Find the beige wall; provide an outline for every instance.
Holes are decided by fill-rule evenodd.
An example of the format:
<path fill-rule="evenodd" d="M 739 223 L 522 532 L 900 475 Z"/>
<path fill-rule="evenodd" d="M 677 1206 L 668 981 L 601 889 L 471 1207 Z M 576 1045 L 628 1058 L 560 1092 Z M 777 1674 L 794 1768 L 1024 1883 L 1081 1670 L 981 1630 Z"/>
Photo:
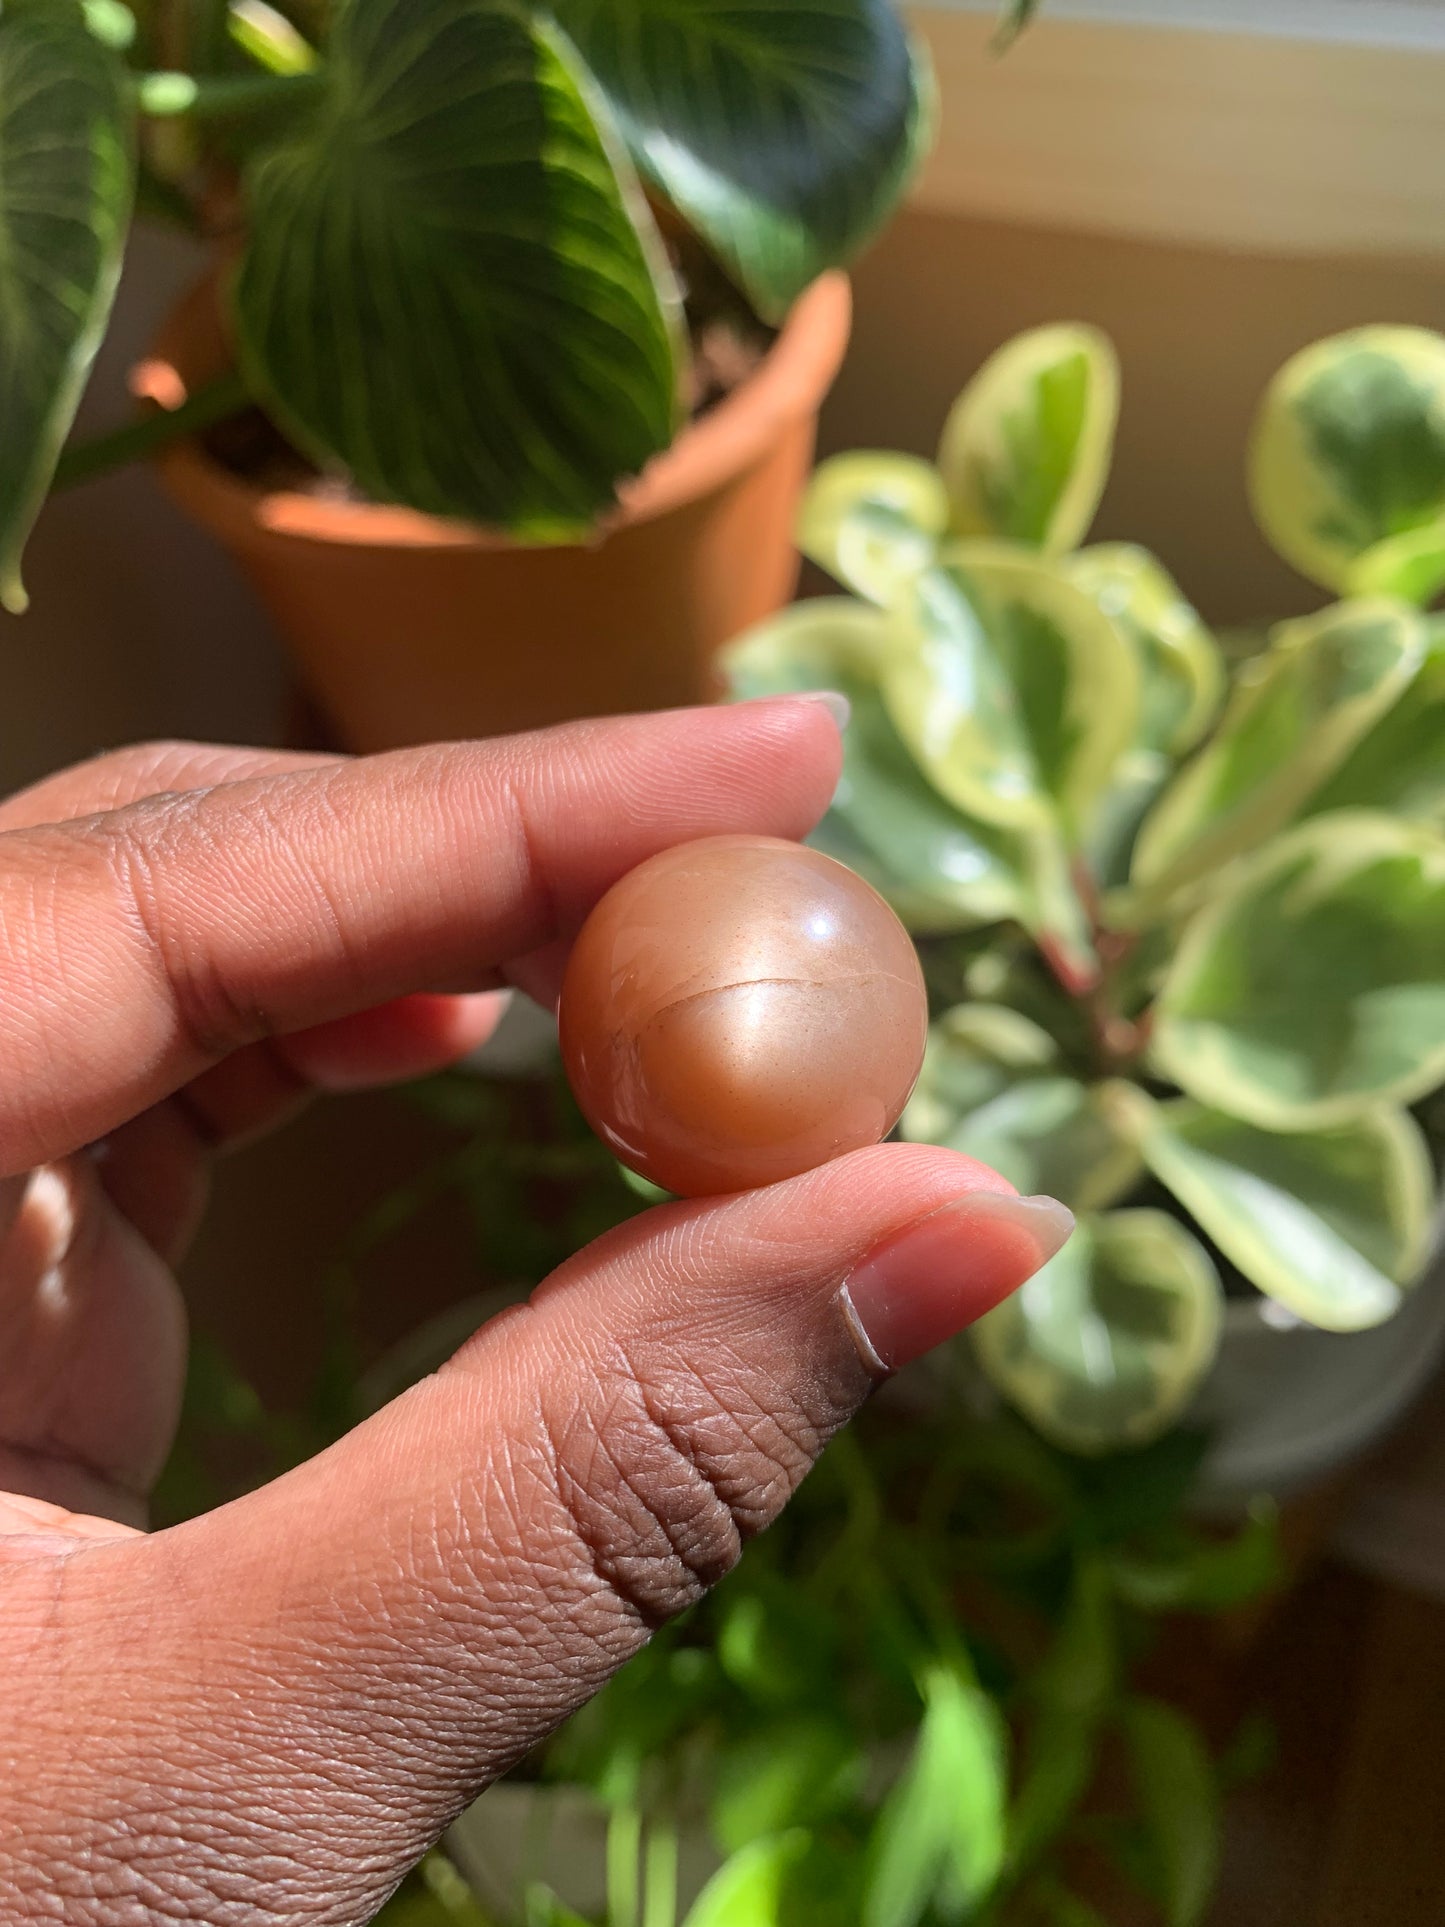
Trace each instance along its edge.
<path fill-rule="evenodd" d="M 1137 539 L 1156 549 L 1213 620 L 1226 623 L 1299 610 L 1313 593 L 1267 551 L 1250 522 L 1243 488 L 1243 451 L 1254 406 L 1269 375 L 1292 351 L 1321 334 L 1367 321 L 1404 321 L 1445 328 L 1445 262 L 1286 257 L 1054 231 L 918 209 L 902 217 L 857 271 L 858 313 L 853 351 L 824 418 L 824 446 L 872 445 L 930 452 L 950 399 L 982 357 L 1015 330 L 1055 319 L 1088 319 L 1112 335 L 1123 363 L 1123 410 L 1115 473 L 1096 528 L 1099 536 Z"/>

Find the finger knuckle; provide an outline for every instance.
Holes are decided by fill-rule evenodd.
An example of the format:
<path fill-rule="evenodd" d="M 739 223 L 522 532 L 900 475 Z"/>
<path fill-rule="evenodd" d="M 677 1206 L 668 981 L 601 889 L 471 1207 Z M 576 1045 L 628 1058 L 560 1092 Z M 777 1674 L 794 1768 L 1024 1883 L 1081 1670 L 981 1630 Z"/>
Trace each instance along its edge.
<path fill-rule="evenodd" d="M 657 1624 L 687 1608 L 734 1566 L 746 1540 L 774 1520 L 841 1416 L 809 1411 L 787 1389 L 760 1381 L 756 1368 L 739 1369 L 735 1382 L 712 1361 L 705 1375 L 674 1359 L 661 1367 L 628 1356 L 621 1348 L 613 1364 L 597 1374 L 595 1395 L 547 1423 L 555 1488 L 572 1531 L 598 1576 L 648 1625 Z"/>
<path fill-rule="evenodd" d="M 146 953 L 172 1009 L 177 1026 L 195 1057 L 210 1062 L 267 1033 L 264 1014 L 236 989 L 228 973 L 216 966 L 214 951 L 207 943 L 208 919 L 195 913 L 193 882 L 206 874 L 205 850 L 210 836 L 203 815 L 204 793 L 161 794 L 101 820 L 94 833 L 115 885 L 123 915 Z"/>

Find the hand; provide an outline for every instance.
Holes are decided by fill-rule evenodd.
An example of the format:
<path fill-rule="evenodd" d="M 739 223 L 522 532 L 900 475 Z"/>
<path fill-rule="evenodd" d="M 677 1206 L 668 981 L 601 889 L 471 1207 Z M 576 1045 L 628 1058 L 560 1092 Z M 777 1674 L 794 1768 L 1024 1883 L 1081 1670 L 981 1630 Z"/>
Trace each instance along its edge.
<path fill-rule="evenodd" d="M 660 1207 L 603 1238 L 463 1346 L 451 1363 L 313 1462 L 242 1501 L 153 1537 L 136 1530 L 175 1424 L 183 1367 L 184 1313 L 169 1271 L 197 1218 L 210 1154 L 285 1115 L 308 1092 L 436 1069 L 487 1035 L 504 985 L 553 1000 L 568 939 L 612 880 L 662 846 L 717 831 L 804 835 L 825 808 L 839 767 L 836 727 L 816 702 L 790 700 L 572 727 L 509 741 L 346 761 L 174 746 L 105 756 L 0 808 L 0 1488 L 0 1891 L 0 1921 L 86 1927 L 362 1922 L 463 1805 L 595 1690 L 665 1620 L 726 1571 L 886 1369 L 963 1326 L 1025 1277 L 1066 1235 L 1062 1208 L 1017 1200 L 994 1174 L 938 1148 L 884 1145 L 760 1193 Z"/>

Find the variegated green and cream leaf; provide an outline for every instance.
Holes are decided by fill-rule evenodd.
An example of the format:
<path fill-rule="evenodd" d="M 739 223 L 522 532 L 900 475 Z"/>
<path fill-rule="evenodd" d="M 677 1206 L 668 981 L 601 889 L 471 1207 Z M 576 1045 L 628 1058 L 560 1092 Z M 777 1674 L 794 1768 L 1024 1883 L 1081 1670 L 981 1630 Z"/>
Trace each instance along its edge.
<path fill-rule="evenodd" d="M 1266 1131 L 1186 1099 L 1153 1105 L 1137 1093 L 1138 1141 L 1148 1167 L 1245 1278 L 1305 1321 L 1328 1330 L 1349 1331 L 1374 1326 L 1392 1315 L 1423 1261 L 1433 1209 L 1433 1180 L 1429 1153 L 1421 1132 L 1406 1112 L 1383 1105 L 1333 1129 Z"/>
<path fill-rule="evenodd" d="M 1176 1219 L 1153 1209 L 1127 1209 L 1081 1220 L 1068 1244 L 1017 1292 L 972 1327 L 974 1349 L 989 1379 L 1046 1436 L 1069 1451 L 1096 1454 L 1142 1444 L 1162 1433 L 1185 1410 L 1216 1355 L 1222 1313 L 1222 1292 L 1217 1272 L 1206 1250 Z"/>
<path fill-rule="evenodd" d="M 901 741 L 883 705 L 878 682 L 895 634 L 883 615 L 866 605 L 840 597 L 802 601 L 728 646 L 721 663 L 734 695 L 743 698 L 814 689 L 836 689 L 847 696 L 854 712 L 845 735 L 843 769 L 832 809 L 824 825 L 823 844 L 876 882 L 914 931 L 933 934 L 1006 919 L 1023 920 L 1031 898 L 1026 849 L 1008 831 L 965 817 L 932 786 Z"/>
<path fill-rule="evenodd" d="M 0 602 L 14 613 L 27 607 L 21 572 L 22 550 L 44 498 L 108 319 L 119 274 L 134 185 L 134 108 L 128 79 L 114 51 L 90 33 L 82 7 L 71 0 L 11 0 L 0 16 L 0 431 L 6 456 L 0 466 Z"/>
<path fill-rule="evenodd" d="M 1226 671 L 1223 656 L 1211 632 L 1161 564 L 1146 550 L 1130 543 L 1098 544 L 1068 558 L 1067 573 L 1123 631 L 1139 655 L 1141 683 L 1136 739 L 1141 747 L 1180 757 L 1195 747 L 1214 721 L 1225 693 Z"/>
<path fill-rule="evenodd" d="M 283 143 L 266 150 L 248 173 L 249 238 L 233 300 L 243 369 L 291 438 L 326 467 L 343 466 L 369 495 L 426 511 L 503 525 L 523 538 L 554 539 L 584 532 L 615 499 L 616 484 L 669 442 L 676 421 L 678 340 L 672 288 L 643 200 L 570 46 L 513 0 L 353 0 L 336 14 L 318 104 Z"/>
<path fill-rule="evenodd" d="M 1424 657 L 1426 631 L 1422 618 L 1400 604 L 1381 600 L 1338 604 L 1316 616 L 1278 628 L 1269 649 L 1241 669 L 1222 719 L 1206 746 L 1181 772 L 1144 821 L 1135 847 L 1131 873 L 1133 885 L 1156 900 L 1208 876 L 1285 825 L 1405 690 Z"/>
<path fill-rule="evenodd" d="M 1377 809 L 1445 829 L 1445 621 L 1430 621 L 1424 657 L 1405 689 L 1309 802 L 1311 815 L 1342 808 Z"/>
<path fill-rule="evenodd" d="M 1390 596 L 1424 609 L 1434 603 L 1445 586 L 1445 517 L 1381 542 L 1368 549 L 1352 564 L 1346 579 L 1346 593 L 1353 596 Z"/>
<path fill-rule="evenodd" d="M 841 583 L 880 606 L 888 606 L 912 578 L 932 563 L 948 524 L 948 502 L 938 470 L 915 456 L 860 450 L 833 457 L 818 466 L 806 490 L 800 515 L 798 537 L 802 552 Z"/>
<path fill-rule="evenodd" d="M 1094 808 L 1085 831 L 1085 848 L 1095 879 L 1107 889 L 1127 878 L 1134 841 L 1144 816 L 1174 772 L 1176 761 L 1198 743 L 1216 716 L 1225 691 L 1226 671 L 1222 652 L 1204 623 L 1157 560 L 1142 548 L 1126 543 L 1091 546 L 1067 560 L 1070 577 L 1097 601 L 1130 641 L 1138 658 L 1141 692 L 1135 739 L 1121 757 L 1112 780 Z"/>
<path fill-rule="evenodd" d="M 896 643 L 882 667 L 883 696 L 898 731 L 935 786 L 959 808 L 981 819 L 1019 830 L 1057 829 L 1072 844 L 1093 802 L 1106 787 L 1135 730 L 1140 675 L 1130 643 L 1097 603 L 1050 562 L 1005 543 L 954 544 L 912 585 L 895 610 Z"/>
<path fill-rule="evenodd" d="M 1445 837 L 1429 828 L 1370 812 L 1341 811 L 1310 819 L 1263 849 L 1225 893 L 1197 912 L 1184 930 L 1155 1007 L 1151 1058 L 1156 1071 L 1200 1101 L 1270 1130 L 1315 1128 L 1343 1122 L 1384 1100 L 1411 1102 L 1445 1080 Z"/>
<path fill-rule="evenodd" d="M 1060 324 L 1030 331 L 1013 339 L 986 361 L 955 402 L 942 436 L 937 462 L 951 499 L 953 531 L 962 536 L 995 537 L 1060 555 L 1078 546 L 1092 522 L 1109 471 L 1118 412 L 1119 382 L 1117 359 L 1109 339 L 1091 326 Z"/>
<path fill-rule="evenodd" d="M 920 1080 L 900 1123 L 905 1139 L 942 1144 L 994 1167 L 1023 1194 L 1049 1193 L 1078 1211 L 1102 1209 L 1128 1193 L 1142 1170 L 1135 1145 L 1116 1131 L 1099 1094 L 1063 1070 L 1053 1038 L 1031 1019 L 1006 1006 L 965 1003 L 947 1012 L 932 1026 Z"/>
<path fill-rule="evenodd" d="M 824 269 L 847 261 L 878 231 L 904 189 L 932 134 L 932 88 L 925 55 L 911 39 L 892 0 L 553 0 L 553 14 L 578 47 L 608 100 L 643 177 L 674 205 L 744 290 L 764 319 L 779 321 L 798 294 Z"/>
<path fill-rule="evenodd" d="M 1306 577 L 1332 590 L 1349 592 L 1358 562 L 1377 546 L 1445 517 L 1445 337 L 1413 326 L 1369 326 L 1321 340 L 1290 359 L 1267 389 L 1254 429 L 1250 454 L 1250 487 L 1256 517 L 1276 549 Z"/>

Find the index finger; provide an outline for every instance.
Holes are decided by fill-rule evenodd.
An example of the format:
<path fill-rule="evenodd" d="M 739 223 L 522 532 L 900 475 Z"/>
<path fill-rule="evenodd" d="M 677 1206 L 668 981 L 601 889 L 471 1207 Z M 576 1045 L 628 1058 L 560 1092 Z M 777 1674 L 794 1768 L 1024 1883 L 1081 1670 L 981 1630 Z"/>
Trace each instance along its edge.
<path fill-rule="evenodd" d="M 234 1050 L 263 1037 L 308 1028 L 421 989 L 496 983 L 501 967 L 576 929 L 592 904 L 620 875 L 657 850 L 695 837 L 738 830 L 801 837 L 827 808 L 840 764 L 837 728 L 816 700 L 782 699 L 732 707 L 581 723 L 522 737 L 409 751 L 160 797 L 87 819 L 0 835 L 0 1163 L 0 1171 L 24 1170 L 101 1136 Z"/>

